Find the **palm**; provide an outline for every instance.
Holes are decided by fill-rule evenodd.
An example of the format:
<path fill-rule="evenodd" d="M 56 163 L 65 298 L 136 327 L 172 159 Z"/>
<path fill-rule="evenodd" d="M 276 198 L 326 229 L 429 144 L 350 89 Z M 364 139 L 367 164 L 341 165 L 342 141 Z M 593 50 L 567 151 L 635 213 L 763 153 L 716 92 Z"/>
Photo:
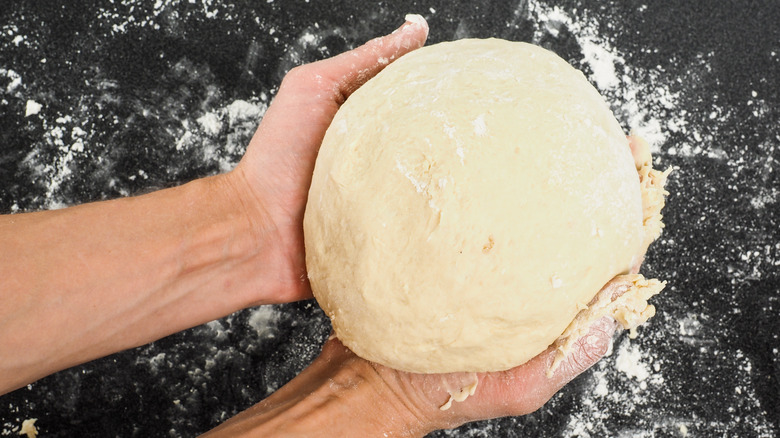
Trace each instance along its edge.
<path fill-rule="evenodd" d="M 303 234 L 303 217 L 317 153 L 327 128 L 341 105 L 350 94 L 387 65 L 378 60 L 385 59 L 393 60 L 423 45 L 427 36 L 428 29 L 425 23 L 407 23 L 398 31 L 385 37 L 375 39 L 356 49 L 333 58 L 298 67 L 289 72 L 283 81 L 279 91 L 252 140 L 244 157 L 235 172 L 242 186 L 250 214 L 260 217 L 259 223 L 270 223 L 272 236 L 277 242 L 270 260 L 266 260 L 278 273 L 281 286 L 287 288 L 277 301 L 292 301 L 312 297 L 306 275 Z"/>
<path fill-rule="evenodd" d="M 614 320 L 598 320 L 591 327 L 590 332 L 579 340 L 572 352 L 550 378 L 546 374 L 557 352 L 552 347 L 524 364 L 506 371 L 481 373 L 420 374 L 403 372 L 361 359 L 345 347 L 334 337 L 327 342 L 318 361 L 329 363 L 342 363 L 352 362 L 374 370 L 370 375 L 380 377 L 382 385 L 391 388 L 391 393 L 403 399 L 402 404 L 411 408 L 416 414 L 432 420 L 431 429 L 452 428 L 470 421 L 507 416 L 525 415 L 538 409 L 563 386 L 602 357 L 608 349 L 615 326 Z M 478 382 L 475 393 L 461 402 L 455 402 L 446 410 L 441 409 L 452 393 L 473 384 L 476 378 Z"/>

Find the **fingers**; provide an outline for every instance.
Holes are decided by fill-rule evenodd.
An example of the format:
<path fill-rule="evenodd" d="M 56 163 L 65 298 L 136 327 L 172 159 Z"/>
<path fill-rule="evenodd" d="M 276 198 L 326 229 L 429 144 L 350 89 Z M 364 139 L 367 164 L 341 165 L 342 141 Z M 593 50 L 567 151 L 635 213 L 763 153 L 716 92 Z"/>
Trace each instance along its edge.
<path fill-rule="evenodd" d="M 297 67 L 290 71 L 283 80 L 279 90 L 260 125 L 248 148 L 244 166 L 290 173 L 297 189 L 302 184 L 308 188 L 308 180 L 312 172 L 316 155 L 325 133 L 340 106 L 350 94 L 375 75 L 391 62 L 404 54 L 424 45 L 428 32 L 428 26 L 421 16 L 408 15 L 406 22 L 392 34 L 374 39 L 355 49 L 332 58 Z M 286 187 L 280 187 L 277 180 L 270 183 L 283 193 Z M 250 169 L 249 174 L 256 173 L 255 169 Z"/>
<path fill-rule="evenodd" d="M 605 284 L 589 303 L 588 306 L 592 307 L 599 304 L 596 303 L 614 301 L 616 300 L 630 289 L 633 284 L 631 276 L 623 275 L 618 275 Z"/>
<path fill-rule="evenodd" d="M 434 428 L 452 428 L 468 422 L 505 416 L 525 415 L 538 409 L 566 384 L 597 362 L 609 351 L 616 324 L 613 319 L 606 317 L 593 323 L 586 335 L 578 339 L 566 358 L 549 378 L 547 374 L 557 353 L 556 349 L 551 347 L 525 364 L 503 372 L 485 373 L 415 374 L 399 372 L 376 364 L 372 366 L 389 387 L 395 388 L 392 394 L 399 395 L 403 405 Z M 318 361 L 325 363 L 344 361 L 343 357 L 351 357 L 357 361 L 361 361 L 333 336 L 325 345 Z M 446 403 L 449 396 L 467 388 L 475 382 L 476 376 L 478 383 L 473 393 L 462 401 L 453 403 L 445 410 L 439 409 Z"/>
<path fill-rule="evenodd" d="M 601 359 L 609 350 L 612 343 L 613 335 L 617 327 L 615 320 L 610 317 L 604 317 L 594 322 L 591 326 L 588 333 L 576 342 L 572 350 L 553 375 L 552 380 L 558 379 L 556 383 L 559 385 L 555 392 L 564 385 L 589 368 Z"/>
<path fill-rule="evenodd" d="M 629 143 L 637 170 L 651 162 L 652 158 L 650 152 L 649 146 L 645 140 L 638 136 L 632 134 L 628 136 Z"/>
<path fill-rule="evenodd" d="M 551 377 L 547 377 L 547 373 L 556 355 L 556 350 L 551 348 L 522 365 L 506 371 L 480 375 L 480 381 L 475 394 L 462 403 L 453 404 L 451 409 L 441 414 L 450 417 L 452 426 L 469 421 L 506 416 L 525 415 L 538 409 L 566 384 L 600 360 L 609 351 L 616 324 L 611 318 L 603 318 L 592 325 L 588 333 L 577 341 L 567 357 L 559 366 Z"/>
<path fill-rule="evenodd" d="M 608 352 L 616 326 L 615 322 L 610 318 L 603 318 L 592 325 L 588 333 L 576 341 L 573 348 L 551 377 L 547 377 L 547 373 L 554 359 L 557 352 L 553 350 L 548 350 L 523 366 L 505 372 L 500 375 L 496 384 L 502 384 L 509 388 L 504 395 L 508 396 L 506 407 L 509 411 L 502 415 L 522 415 L 535 411 L 565 385 L 593 365 Z M 513 386 L 512 382 L 522 381 L 522 384 Z"/>
<path fill-rule="evenodd" d="M 355 49 L 331 58 L 297 67 L 288 73 L 280 89 L 278 100 L 286 96 L 287 89 L 297 89 L 306 88 L 316 90 L 315 97 L 334 103 L 337 110 L 349 95 L 393 61 L 403 55 L 424 45 L 428 34 L 428 25 L 420 15 L 409 14 L 403 25 L 391 34 L 374 39 Z"/>
<path fill-rule="evenodd" d="M 408 14 L 406 18 L 406 22 L 392 34 L 371 40 L 359 48 L 324 61 L 317 67 L 324 78 L 334 84 L 333 91 L 333 96 L 339 105 L 358 88 L 375 75 L 391 62 L 405 54 L 424 45 L 428 34 L 428 26 L 423 17 L 415 14 Z"/>

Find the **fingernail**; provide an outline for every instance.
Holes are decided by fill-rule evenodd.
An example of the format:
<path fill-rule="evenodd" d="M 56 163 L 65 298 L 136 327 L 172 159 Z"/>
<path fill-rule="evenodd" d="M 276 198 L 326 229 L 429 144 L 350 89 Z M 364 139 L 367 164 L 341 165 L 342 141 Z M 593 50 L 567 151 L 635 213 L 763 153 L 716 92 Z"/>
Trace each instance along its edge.
<path fill-rule="evenodd" d="M 400 27 L 393 32 L 394 33 L 413 27 L 421 27 L 425 29 L 427 36 L 428 29 L 428 25 L 426 20 L 421 15 L 417 14 L 407 14 L 405 17 L 405 23 Z"/>
<path fill-rule="evenodd" d="M 425 19 L 421 15 L 417 14 L 407 14 L 405 17 L 405 21 L 409 23 L 427 27 L 427 23 Z"/>

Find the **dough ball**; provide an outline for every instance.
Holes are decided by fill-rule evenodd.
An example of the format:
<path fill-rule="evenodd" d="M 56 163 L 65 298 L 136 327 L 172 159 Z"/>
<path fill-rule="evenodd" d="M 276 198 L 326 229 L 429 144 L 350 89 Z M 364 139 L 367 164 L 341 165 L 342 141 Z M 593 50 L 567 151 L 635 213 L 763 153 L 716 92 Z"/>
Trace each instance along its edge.
<path fill-rule="evenodd" d="M 316 298 L 332 321 L 336 336 L 359 356 L 401 370 L 428 373 L 504 370 L 523 363 L 553 344 L 577 314 L 611 278 L 630 270 L 643 250 L 643 206 L 637 172 L 626 137 L 602 97 L 581 73 L 551 52 L 529 44 L 491 39 L 458 41 L 425 47 L 400 58 L 355 92 L 340 109 L 327 132 L 316 162 L 304 223 L 308 274 Z"/>

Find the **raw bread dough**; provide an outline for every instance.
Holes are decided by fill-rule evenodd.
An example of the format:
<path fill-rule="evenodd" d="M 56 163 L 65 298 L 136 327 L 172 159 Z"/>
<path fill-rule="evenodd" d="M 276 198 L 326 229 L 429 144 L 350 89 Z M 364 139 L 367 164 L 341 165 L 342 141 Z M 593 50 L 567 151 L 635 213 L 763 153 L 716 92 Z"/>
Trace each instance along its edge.
<path fill-rule="evenodd" d="M 401 370 L 428 373 L 505 370 L 525 362 L 555 342 L 603 286 L 616 275 L 625 274 L 639 261 L 651 233 L 646 231 L 642 188 L 626 137 L 602 97 L 582 74 L 553 53 L 529 44 L 492 39 L 459 41 L 428 46 L 401 57 L 354 93 L 339 110 L 322 143 L 312 181 L 304 223 L 308 275 L 317 300 L 332 321 L 337 337 L 359 356 Z"/>
<path fill-rule="evenodd" d="M 38 434 L 35 424 L 37 420 L 35 417 L 30 419 L 25 419 L 22 424 L 21 430 L 18 433 L 18 435 L 25 435 L 29 438 L 36 438 Z"/>

